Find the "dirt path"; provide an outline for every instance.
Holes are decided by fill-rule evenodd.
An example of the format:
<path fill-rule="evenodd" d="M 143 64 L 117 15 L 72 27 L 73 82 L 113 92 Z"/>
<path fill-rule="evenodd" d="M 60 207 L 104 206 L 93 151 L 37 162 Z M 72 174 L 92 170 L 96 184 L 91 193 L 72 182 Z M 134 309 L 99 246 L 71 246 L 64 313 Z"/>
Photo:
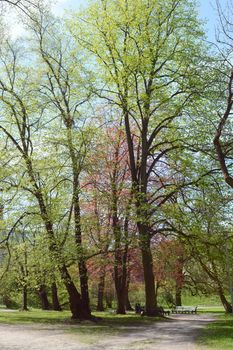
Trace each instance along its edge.
<path fill-rule="evenodd" d="M 62 326 L 30 325 L 0 325 L 0 349 L 3 350 L 198 350 L 203 348 L 197 346 L 195 342 L 201 328 L 214 320 L 214 317 L 209 315 L 179 315 L 172 317 L 171 321 L 157 322 L 150 326 L 130 327 L 124 327 L 119 334 L 100 338 L 92 334 L 85 336 L 67 333 L 66 327 Z"/>

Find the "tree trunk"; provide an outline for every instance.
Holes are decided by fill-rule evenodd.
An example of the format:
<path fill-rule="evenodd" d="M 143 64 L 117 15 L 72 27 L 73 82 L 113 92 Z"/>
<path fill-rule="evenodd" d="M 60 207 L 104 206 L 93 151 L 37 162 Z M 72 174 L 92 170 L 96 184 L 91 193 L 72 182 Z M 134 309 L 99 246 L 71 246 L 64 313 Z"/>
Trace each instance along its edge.
<path fill-rule="evenodd" d="M 57 287 L 56 282 L 53 282 L 51 286 L 52 300 L 52 306 L 53 310 L 58 311 L 62 311 L 62 309 L 59 302 Z"/>
<path fill-rule="evenodd" d="M 129 282 L 127 282 L 126 295 L 126 303 L 125 307 L 127 311 L 132 311 L 134 310 L 132 306 L 131 305 L 129 298 Z"/>
<path fill-rule="evenodd" d="M 176 306 L 182 306 L 182 287 L 177 284 L 176 285 L 175 300 Z"/>
<path fill-rule="evenodd" d="M 117 308 L 116 313 L 119 314 L 126 314 L 126 292 L 124 288 L 123 289 L 119 289 L 117 290 L 116 288 L 117 300 Z"/>
<path fill-rule="evenodd" d="M 46 287 L 43 285 L 41 285 L 38 291 L 39 296 L 41 301 L 41 306 L 42 310 L 49 310 L 51 309 L 47 294 Z"/>
<path fill-rule="evenodd" d="M 146 315 L 151 316 L 159 316 L 159 314 L 157 308 L 157 303 L 155 286 L 155 282 L 153 270 L 153 262 L 150 244 L 150 241 L 149 230 L 147 226 L 139 222 L 138 226 L 140 238 L 140 244 L 142 256 L 142 262 L 144 274 L 145 290 L 146 302 L 145 309 Z"/>
<path fill-rule="evenodd" d="M 90 303 L 88 285 L 88 276 L 86 264 L 86 258 L 82 242 L 82 234 L 81 223 L 80 206 L 79 195 L 80 191 L 79 178 L 79 169 L 80 167 L 78 155 L 76 154 L 75 147 L 75 143 L 73 143 L 73 135 L 72 133 L 73 121 L 70 115 L 63 115 L 64 121 L 67 131 L 67 140 L 70 157 L 72 162 L 73 184 L 73 202 L 74 220 L 75 240 L 77 251 L 79 255 L 78 267 L 79 269 L 79 275 L 81 294 L 82 304 L 86 314 L 91 316 Z"/>
<path fill-rule="evenodd" d="M 25 284 L 23 287 L 23 291 L 22 306 L 22 310 L 24 311 L 28 311 L 28 292 L 27 287 Z"/>
<path fill-rule="evenodd" d="M 103 303 L 104 297 L 105 281 L 105 266 L 102 268 L 104 269 L 101 274 L 100 277 L 98 285 L 98 294 L 97 307 L 97 311 L 104 311 L 104 301 Z"/>
<path fill-rule="evenodd" d="M 232 313 L 232 307 L 230 303 L 227 300 L 224 294 L 224 292 L 220 281 L 218 277 L 216 267 L 214 263 L 212 261 L 212 266 L 214 270 L 214 273 L 212 273 L 202 261 L 199 257 L 199 261 L 204 270 L 213 282 L 215 283 L 217 292 L 219 296 L 221 301 L 224 308 L 227 313 Z"/>
<path fill-rule="evenodd" d="M 87 271 L 85 258 L 81 258 L 81 260 L 78 265 L 79 267 L 79 272 L 80 278 L 79 276 L 81 292 L 82 303 L 85 310 L 90 314 L 91 314 L 90 305 L 89 293 L 88 286 L 88 275 Z"/>
<path fill-rule="evenodd" d="M 155 296 L 157 301 L 158 296 L 158 292 L 160 287 L 160 285 L 159 281 L 156 281 L 155 284 Z"/>
<path fill-rule="evenodd" d="M 113 173 L 112 186 L 112 226 L 114 237 L 115 242 L 114 267 L 114 278 L 115 288 L 117 299 L 117 307 L 116 314 L 126 314 L 126 307 L 127 285 L 127 264 L 128 248 L 128 244 L 123 245 L 122 240 L 123 236 L 122 232 L 124 232 L 124 239 L 126 238 L 128 231 L 128 217 L 125 218 L 124 230 L 123 231 L 120 225 L 118 215 L 118 204 L 117 181 L 117 167 L 116 165 Z M 117 148 L 115 156 L 116 161 L 118 159 L 119 149 Z"/>
<path fill-rule="evenodd" d="M 126 305 L 125 306 L 127 311 L 133 311 L 134 310 L 132 306 L 131 305 L 128 294 L 127 292 L 126 303 Z"/>
<path fill-rule="evenodd" d="M 218 290 L 217 290 L 221 301 L 224 308 L 227 314 L 228 313 L 232 313 L 232 307 L 231 305 L 227 300 L 225 296 L 222 288 L 220 287 L 222 286 L 218 286 Z"/>
<path fill-rule="evenodd" d="M 117 299 L 117 308 L 116 313 L 119 314 L 125 314 L 126 312 L 127 287 L 127 251 L 123 252 L 119 251 L 115 253 L 114 277 L 115 287 Z"/>
<path fill-rule="evenodd" d="M 63 265 L 60 269 L 62 276 L 62 278 L 65 284 L 69 297 L 69 302 L 70 308 L 72 315 L 72 319 L 79 319 L 83 320 L 92 318 L 90 311 L 90 309 L 85 307 L 82 300 L 81 296 L 72 280 L 70 275 L 65 265 Z"/>
<path fill-rule="evenodd" d="M 155 287 L 155 281 L 153 269 L 153 262 L 150 244 L 150 229 L 147 225 L 146 220 L 152 215 L 148 215 L 148 208 L 149 204 L 147 199 L 148 171 L 147 165 L 148 167 L 149 146 L 147 138 L 148 132 L 148 126 L 149 118 L 144 118 L 142 123 L 141 134 L 141 154 L 140 159 L 135 159 L 135 152 L 129 117 L 130 117 L 127 104 L 127 99 L 125 99 L 123 107 L 125 126 L 129 155 L 130 167 L 133 189 L 133 193 L 136 200 L 136 209 L 137 225 L 139 233 L 140 245 L 141 252 L 145 286 L 145 313 L 149 316 L 159 316 L 159 311 L 157 307 L 157 303 Z M 148 104 L 146 107 L 147 112 L 149 112 Z M 140 162 L 140 168 L 138 165 Z"/>

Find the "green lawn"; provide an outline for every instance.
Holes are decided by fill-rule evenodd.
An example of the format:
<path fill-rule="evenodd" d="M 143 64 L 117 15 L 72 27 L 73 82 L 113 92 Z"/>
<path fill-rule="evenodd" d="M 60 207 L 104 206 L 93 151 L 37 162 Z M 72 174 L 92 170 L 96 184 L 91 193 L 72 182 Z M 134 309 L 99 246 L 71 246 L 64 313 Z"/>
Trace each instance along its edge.
<path fill-rule="evenodd" d="M 223 307 L 221 306 L 198 306 L 198 313 L 211 313 L 218 314 L 222 315 L 225 311 Z"/>
<path fill-rule="evenodd" d="M 184 293 L 182 297 L 182 301 L 184 305 L 186 305 L 197 306 L 197 305 L 205 307 L 206 306 L 211 306 L 211 307 L 215 306 L 219 306 L 219 297 L 215 295 L 199 295 L 191 296 L 190 294 Z"/>
<path fill-rule="evenodd" d="M 233 315 L 221 315 L 217 321 L 213 323 L 212 323 L 202 331 L 202 334 L 199 340 L 200 344 L 205 345 L 206 345 L 212 350 L 232 350 L 233 348 Z"/>
<path fill-rule="evenodd" d="M 0 323 L 49 323 L 53 324 L 64 323 L 74 323 L 76 322 L 71 320 L 71 313 L 68 311 L 57 312 L 55 311 L 45 311 L 37 309 L 32 309 L 29 311 L 23 311 L 13 310 L 15 311 L 0 309 Z M 144 324 L 152 322 L 156 319 L 156 320 L 159 318 L 143 317 L 143 319 L 140 315 L 136 315 L 134 312 L 130 312 L 125 315 L 117 315 L 113 312 L 94 312 L 93 315 L 103 318 L 99 323 L 120 324 L 137 324 L 142 323 Z"/>
<path fill-rule="evenodd" d="M 34 309 L 33 309 L 29 311 L 20 311 L 16 310 L 12 311 L 6 311 L 2 309 L 2 311 L 0 308 L 0 323 L 7 323 L 11 324 L 20 323 L 47 323 L 52 324 L 63 323 L 69 320 L 70 318 L 70 312 L 68 311 L 59 312 L 51 311 L 45 311 Z"/>

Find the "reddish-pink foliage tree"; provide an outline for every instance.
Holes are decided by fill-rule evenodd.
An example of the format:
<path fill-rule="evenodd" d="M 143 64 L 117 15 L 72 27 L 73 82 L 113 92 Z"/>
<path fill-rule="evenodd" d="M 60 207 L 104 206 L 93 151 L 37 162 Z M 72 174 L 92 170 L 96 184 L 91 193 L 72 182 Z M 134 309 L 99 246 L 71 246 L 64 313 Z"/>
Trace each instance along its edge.
<path fill-rule="evenodd" d="M 88 199 L 85 216 L 91 218 L 92 225 L 88 226 L 91 232 L 90 238 L 92 243 L 99 248 L 102 254 L 101 273 L 99 271 L 99 288 L 104 290 L 104 281 L 106 274 L 106 264 L 108 252 L 111 251 L 114 256 L 113 267 L 113 272 L 117 301 L 117 313 L 125 313 L 128 286 L 129 282 L 128 271 L 128 250 L 135 232 L 135 226 L 132 222 L 131 218 L 132 214 L 131 181 L 128 162 L 128 152 L 125 134 L 120 125 L 113 124 L 102 130 L 101 138 L 96 146 L 90 170 L 83 183 Z M 98 301 L 98 309 L 103 309 L 103 303 L 99 300 L 103 299 L 103 294 L 100 290 Z M 93 230 L 93 222 L 95 223 Z"/>
<path fill-rule="evenodd" d="M 156 263 L 154 265 L 154 270 L 156 282 L 157 291 L 158 293 L 158 288 L 162 286 L 166 287 L 169 283 L 175 287 L 175 305 L 181 305 L 182 303 L 181 296 L 183 287 L 185 280 L 184 266 L 187 258 L 184 247 L 181 242 L 174 239 L 164 239 L 154 247 L 154 252 L 153 257 Z"/>

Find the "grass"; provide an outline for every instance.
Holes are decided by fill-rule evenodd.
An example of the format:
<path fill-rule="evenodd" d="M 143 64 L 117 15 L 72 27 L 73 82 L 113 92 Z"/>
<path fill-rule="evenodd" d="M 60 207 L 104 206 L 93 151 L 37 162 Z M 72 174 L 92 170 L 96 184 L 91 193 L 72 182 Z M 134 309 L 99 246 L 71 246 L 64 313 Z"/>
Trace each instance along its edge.
<path fill-rule="evenodd" d="M 11 324 L 18 323 L 38 323 L 53 324 L 76 323 L 71 321 L 71 313 L 68 311 L 57 312 L 55 311 L 45 311 L 37 309 L 32 309 L 29 311 L 10 310 L 0 309 L 0 323 L 7 323 Z M 130 312 L 125 315 L 118 315 L 113 312 L 93 312 L 94 315 L 102 318 L 100 323 L 112 325 L 122 325 L 120 326 L 129 325 L 148 324 L 159 318 L 143 317 L 143 319 L 140 315 L 136 315 L 134 312 Z"/>
<path fill-rule="evenodd" d="M 200 344 L 208 346 L 208 348 L 215 350 L 232 350 L 233 346 L 232 347 L 233 341 L 233 315 L 229 315 L 225 314 L 221 315 L 217 321 L 208 325 L 202 332 L 202 336 L 198 339 Z"/>
<path fill-rule="evenodd" d="M 206 313 L 223 314 L 225 312 L 224 308 L 221 306 L 198 306 L 198 313 Z"/>
<path fill-rule="evenodd" d="M 207 306 L 219 306 L 219 297 L 215 295 L 207 295 L 209 296 L 203 295 L 199 295 L 191 296 L 190 294 L 186 293 L 184 293 L 182 297 L 182 301 L 184 305 L 191 305 Z"/>
<path fill-rule="evenodd" d="M 19 310 L 10 311 L 0 310 L 0 323 L 14 324 L 21 323 L 36 323 L 55 324 L 64 323 L 67 321 L 66 320 L 70 319 L 70 312 L 68 311 L 59 312 L 51 311 L 45 311 L 34 309 L 33 309 L 29 311 L 17 311 Z"/>

